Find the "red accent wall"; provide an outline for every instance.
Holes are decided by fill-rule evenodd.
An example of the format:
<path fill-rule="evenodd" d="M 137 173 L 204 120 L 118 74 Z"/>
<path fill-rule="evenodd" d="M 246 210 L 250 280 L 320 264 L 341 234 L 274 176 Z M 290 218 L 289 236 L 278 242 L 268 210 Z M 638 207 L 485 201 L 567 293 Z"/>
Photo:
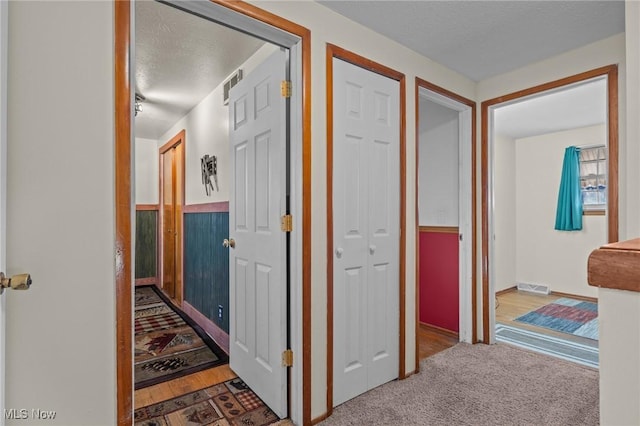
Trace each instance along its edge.
<path fill-rule="evenodd" d="M 458 234 L 424 231 L 420 233 L 420 267 L 419 271 L 420 289 L 420 322 L 421 322 L 455 332 L 459 332 L 459 255 Z"/>

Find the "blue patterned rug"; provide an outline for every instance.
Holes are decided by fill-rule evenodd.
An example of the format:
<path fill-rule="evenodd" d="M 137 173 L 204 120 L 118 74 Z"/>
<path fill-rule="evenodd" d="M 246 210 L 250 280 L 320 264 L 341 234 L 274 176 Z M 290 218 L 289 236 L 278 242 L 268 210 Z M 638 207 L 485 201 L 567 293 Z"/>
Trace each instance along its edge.
<path fill-rule="evenodd" d="M 546 328 L 557 331 L 584 337 L 598 341 L 598 308 L 597 303 L 566 298 L 560 298 L 549 304 L 543 306 L 537 309 L 515 319 L 515 321 Z"/>

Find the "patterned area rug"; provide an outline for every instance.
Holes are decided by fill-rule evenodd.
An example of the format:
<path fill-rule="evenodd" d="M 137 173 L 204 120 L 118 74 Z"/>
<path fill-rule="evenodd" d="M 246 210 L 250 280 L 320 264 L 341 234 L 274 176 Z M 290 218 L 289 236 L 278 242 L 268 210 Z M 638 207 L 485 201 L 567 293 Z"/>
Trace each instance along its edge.
<path fill-rule="evenodd" d="M 227 363 L 228 357 L 203 330 L 181 311 L 173 306 L 153 285 L 135 288 L 135 350 L 134 367 L 135 389 L 138 389 Z"/>
<path fill-rule="evenodd" d="M 548 304 L 515 319 L 517 321 L 558 331 L 584 337 L 598 341 L 598 308 L 596 303 L 565 298 L 561 298 L 549 304 Z"/>
<path fill-rule="evenodd" d="M 214 425 L 218 426 L 237 425 L 261 426 L 280 422 L 280 420 L 247 386 L 241 379 L 237 378 L 221 384 L 165 401 L 135 410 L 134 415 L 135 425 L 146 426 L 178 426 Z"/>

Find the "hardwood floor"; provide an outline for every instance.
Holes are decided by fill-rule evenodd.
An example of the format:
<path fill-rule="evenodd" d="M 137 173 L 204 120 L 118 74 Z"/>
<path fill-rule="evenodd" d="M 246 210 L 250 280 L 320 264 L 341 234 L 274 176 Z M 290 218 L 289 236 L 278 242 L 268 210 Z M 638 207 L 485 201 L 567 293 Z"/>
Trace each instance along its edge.
<path fill-rule="evenodd" d="M 237 377 L 235 373 L 230 369 L 228 364 L 205 370 L 166 382 L 140 389 L 135 391 L 134 396 L 134 410 L 139 408 L 152 404 L 170 399 L 192 392 L 218 384 Z"/>
<path fill-rule="evenodd" d="M 552 294 L 548 295 L 544 295 L 525 292 L 514 289 L 498 295 L 497 296 L 496 322 L 512 325 L 514 319 L 526 313 L 559 299 L 560 297 Z"/>
<path fill-rule="evenodd" d="M 418 330 L 418 341 L 419 347 L 418 351 L 420 360 L 426 358 L 451 347 L 458 343 L 458 339 L 454 336 L 421 324 Z"/>
<path fill-rule="evenodd" d="M 134 410 L 153 404 L 171 399 L 202 389 L 207 388 L 237 377 L 237 375 L 230 369 L 229 364 L 221 366 L 195 373 L 179 378 L 135 391 L 134 396 Z M 284 419 L 272 424 L 275 426 L 294 426 L 290 419 Z"/>
<path fill-rule="evenodd" d="M 592 344 L 593 340 L 566 333 L 559 332 L 542 327 L 539 327 L 515 321 L 515 318 L 527 313 L 552 302 L 562 297 L 569 297 L 571 296 L 553 294 L 547 295 L 541 295 L 514 289 L 497 295 L 496 322 L 515 327 L 528 330 L 547 335 L 585 344 Z"/>

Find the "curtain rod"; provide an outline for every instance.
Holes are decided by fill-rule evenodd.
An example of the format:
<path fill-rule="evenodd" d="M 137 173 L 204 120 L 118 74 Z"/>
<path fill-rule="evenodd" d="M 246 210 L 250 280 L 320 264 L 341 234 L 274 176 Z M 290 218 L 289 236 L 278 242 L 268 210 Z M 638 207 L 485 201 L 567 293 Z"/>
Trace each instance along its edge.
<path fill-rule="evenodd" d="M 604 144 L 596 144 L 594 145 L 579 145 L 575 146 L 576 148 L 583 149 L 599 148 L 602 147 L 602 148 L 606 148 L 606 145 Z"/>

